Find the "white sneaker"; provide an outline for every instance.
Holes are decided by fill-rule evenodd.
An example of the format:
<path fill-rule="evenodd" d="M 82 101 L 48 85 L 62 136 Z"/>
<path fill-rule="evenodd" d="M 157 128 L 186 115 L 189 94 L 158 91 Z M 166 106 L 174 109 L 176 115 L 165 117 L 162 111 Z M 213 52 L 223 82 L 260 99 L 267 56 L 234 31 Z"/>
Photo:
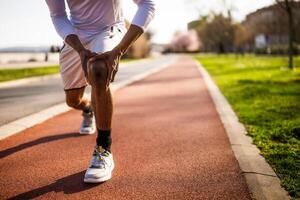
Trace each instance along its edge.
<path fill-rule="evenodd" d="M 93 112 L 88 113 L 84 112 L 82 112 L 83 120 L 81 124 L 81 126 L 79 132 L 81 134 L 92 134 L 96 132 L 96 128 L 94 116 Z"/>
<path fill-rule="evenodd" d="M 112 154 L 104 149 L 100 146 L 96 146 L 91 160 L 90 165 L 85 174 L 84 178 L 84 182 L 89 183 L 98 183 L 106 181 L 110 179 L 112 175 L 112 172 L 114 168 L 114 163 Z"/>

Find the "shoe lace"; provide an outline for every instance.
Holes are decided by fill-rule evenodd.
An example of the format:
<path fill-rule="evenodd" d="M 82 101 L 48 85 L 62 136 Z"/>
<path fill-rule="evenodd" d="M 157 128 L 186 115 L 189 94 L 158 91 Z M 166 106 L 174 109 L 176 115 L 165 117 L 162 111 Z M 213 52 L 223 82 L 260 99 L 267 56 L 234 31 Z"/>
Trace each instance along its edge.
<path fill-rule="evenodd" d="M 107 163 L 105 159 L 103 158 L 106 157 L 109 155 L 108 151 L 107 151 L 101 147 L 96 146 L 96 147 L 93 154 L 94 155 L 91 165 L 92 165 L 91 167 L 97 168 L 101 168 L 101 169 L 106 167 L 107 165 Z"/>
<path fill-rule="evenodd" d="M 93 116 L 92 112 L 88 113 L 83 112 L 82 114 L 83 118 L 82 126 L 84 127 L 88 127 L 91 126 L 91 125 L 93 121 L 91 120 L 93 120 Z"/>

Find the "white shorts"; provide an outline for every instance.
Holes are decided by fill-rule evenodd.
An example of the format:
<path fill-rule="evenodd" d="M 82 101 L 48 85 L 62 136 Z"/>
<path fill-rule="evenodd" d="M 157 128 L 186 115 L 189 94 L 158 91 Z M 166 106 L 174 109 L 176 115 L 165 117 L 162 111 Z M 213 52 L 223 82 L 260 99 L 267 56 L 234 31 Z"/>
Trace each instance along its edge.
<path fill-rule="evenodd" d="M 88 84 L 86 79 L 81 65 L 81 61 L 78 53 L 71 47 L 65 43 L 61 50 L 59 58 L 60 69 L 61 77 L 62 77 L 64 90 L 78 89 L 84 87 Z M 127 30 L 123 25 L 115 25 L 108 28 L 102 32 L 96 35 L 92 36 L 90 40 L 83 44 L 86 48 L 92 51 L 92 52 L 101 53 L 112 50 L 116 45 L 118 45 L 121 40 L 125 34 Z"/>

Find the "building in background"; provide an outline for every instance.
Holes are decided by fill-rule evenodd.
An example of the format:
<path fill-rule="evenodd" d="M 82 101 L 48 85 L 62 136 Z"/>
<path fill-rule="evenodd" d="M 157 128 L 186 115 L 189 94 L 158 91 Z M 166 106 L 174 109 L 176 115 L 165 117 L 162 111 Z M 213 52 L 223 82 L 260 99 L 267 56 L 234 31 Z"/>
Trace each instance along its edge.
<path fill-rule="evenodd" d="M 205 52 L 227 53 L 232 52 L 248 52 L 280 54 L 285 54 L 288 52 L 289 36 L 289 31 L 288 16 L 285 10 L 282 9 L 276 2 L 275 4 L 270 6 L 259 9 L 256 11 L 247 15 L 244 21 L 241 23 L 234 22 L 231 17 L 213 13 L 207 16 L 203 16 L 198 19 L 188 23 L 188 29 L 197 31 L 200 51 Z M 294 1 L 292 7 L 295 36 L 295 52 L 299 52 L 300 46 L 300 1 Z"/>
<path fill-rule="evenodd" d="M 247 15 L 245 20 L 242 23 L 242 25 L 246 31 L 246 35 L 244 41 L 241 42 L 243 47 L 249 50 L 258 51 L 266 51 L 269 53 L 284 53 L 287 51 L 289 38 L 288 18 L 286 13 L 278 4 L 274 4 L 274 5 L 260 9 L 254 12 Z M 293 2 L 294 27 L 296 32 L 295 37 L 298 46 L 300 42 L 300 2 Z"/>

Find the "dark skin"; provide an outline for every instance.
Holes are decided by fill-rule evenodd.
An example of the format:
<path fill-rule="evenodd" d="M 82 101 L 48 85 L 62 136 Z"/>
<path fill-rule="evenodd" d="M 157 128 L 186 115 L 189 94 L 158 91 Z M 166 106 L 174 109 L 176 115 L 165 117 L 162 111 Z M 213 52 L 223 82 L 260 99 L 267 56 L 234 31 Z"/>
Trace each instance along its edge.
<path fill-rule="evenodd" d="M 97 60 L 103 60 L 106 64 L 107 67 L 109 71 L 108 70 L 107 88 L 109 85 L 109 83 L 113 81 L 116 74 L 118 70 L 118 65 L 121 58 L 126 52 L 131 45 L 143 34 L 143 30 L 139 27 L 135 25 L 131 25 L 123 39 L 121 41 L 113 50 L 106 52 L 98 54 L 92 52 L 84 47 L 77 35 L 72 34 L 67 36 L 65 39 L 65 42 L 70 45 L 73 49 L 77 51 L 81 59 L 83 70 L 87 78 L 88 78 L 87 69 L 87 63 L 90 62 L 94 62 Z"/>
<path fill-rule="evenodd" d="M 114 77 L 118 71 L 118 67 L 121 57 L 125 54 L 128 49 L 143 33 L 143 29 L 135 25 L 131 25 L 123 38 L 119 44 L 112 50 L 107 52 L 101 53 L 96 53 L 92 52 L 84 47 L 77 35 L 72 34 L 67 36 L 64 41 L 73 48 L 79 54 L 81 61 L 83 70 L 88 82 L 92 85 L 92 104 L 96 119 L 97 128 L 103 130 L 107 130 L 111 129 L 111 121 L 113 108 L 112 97 L 111 92 L 109 88 L 109 84 L 114 81 Z M 73 108 L 83 110 L 91 104 L 89 100 L 82 98 L 82 89 L 66 91 L 66 98 L 69 105 L 78 105 L 76 106 L 72 106 Z M 106 75 L 101 74 L 93 69 L 103 69 L 104 66 L 106 69 L 101 71 Z M 102 82 L 103 77 L 105 79 Z"/>
<path fill-rule="evenodd" d="M 111 51 L 105 52 L 92 57 L 89 61 L 90 62 L 94 62 L 98 60 L 104 60 L 108 69 L 108 75 L 106 87 L 109 87 L 109 83 L 114 81 L 114 78 L 118 70 L 118 68 L 119 62 L 121 58 L 126 52 L 131 45 L 143 34 L 143 30 L 139 27 L 134 25 L 131 25 L 128 31 L 124 37 L 118 45 Z"/>

